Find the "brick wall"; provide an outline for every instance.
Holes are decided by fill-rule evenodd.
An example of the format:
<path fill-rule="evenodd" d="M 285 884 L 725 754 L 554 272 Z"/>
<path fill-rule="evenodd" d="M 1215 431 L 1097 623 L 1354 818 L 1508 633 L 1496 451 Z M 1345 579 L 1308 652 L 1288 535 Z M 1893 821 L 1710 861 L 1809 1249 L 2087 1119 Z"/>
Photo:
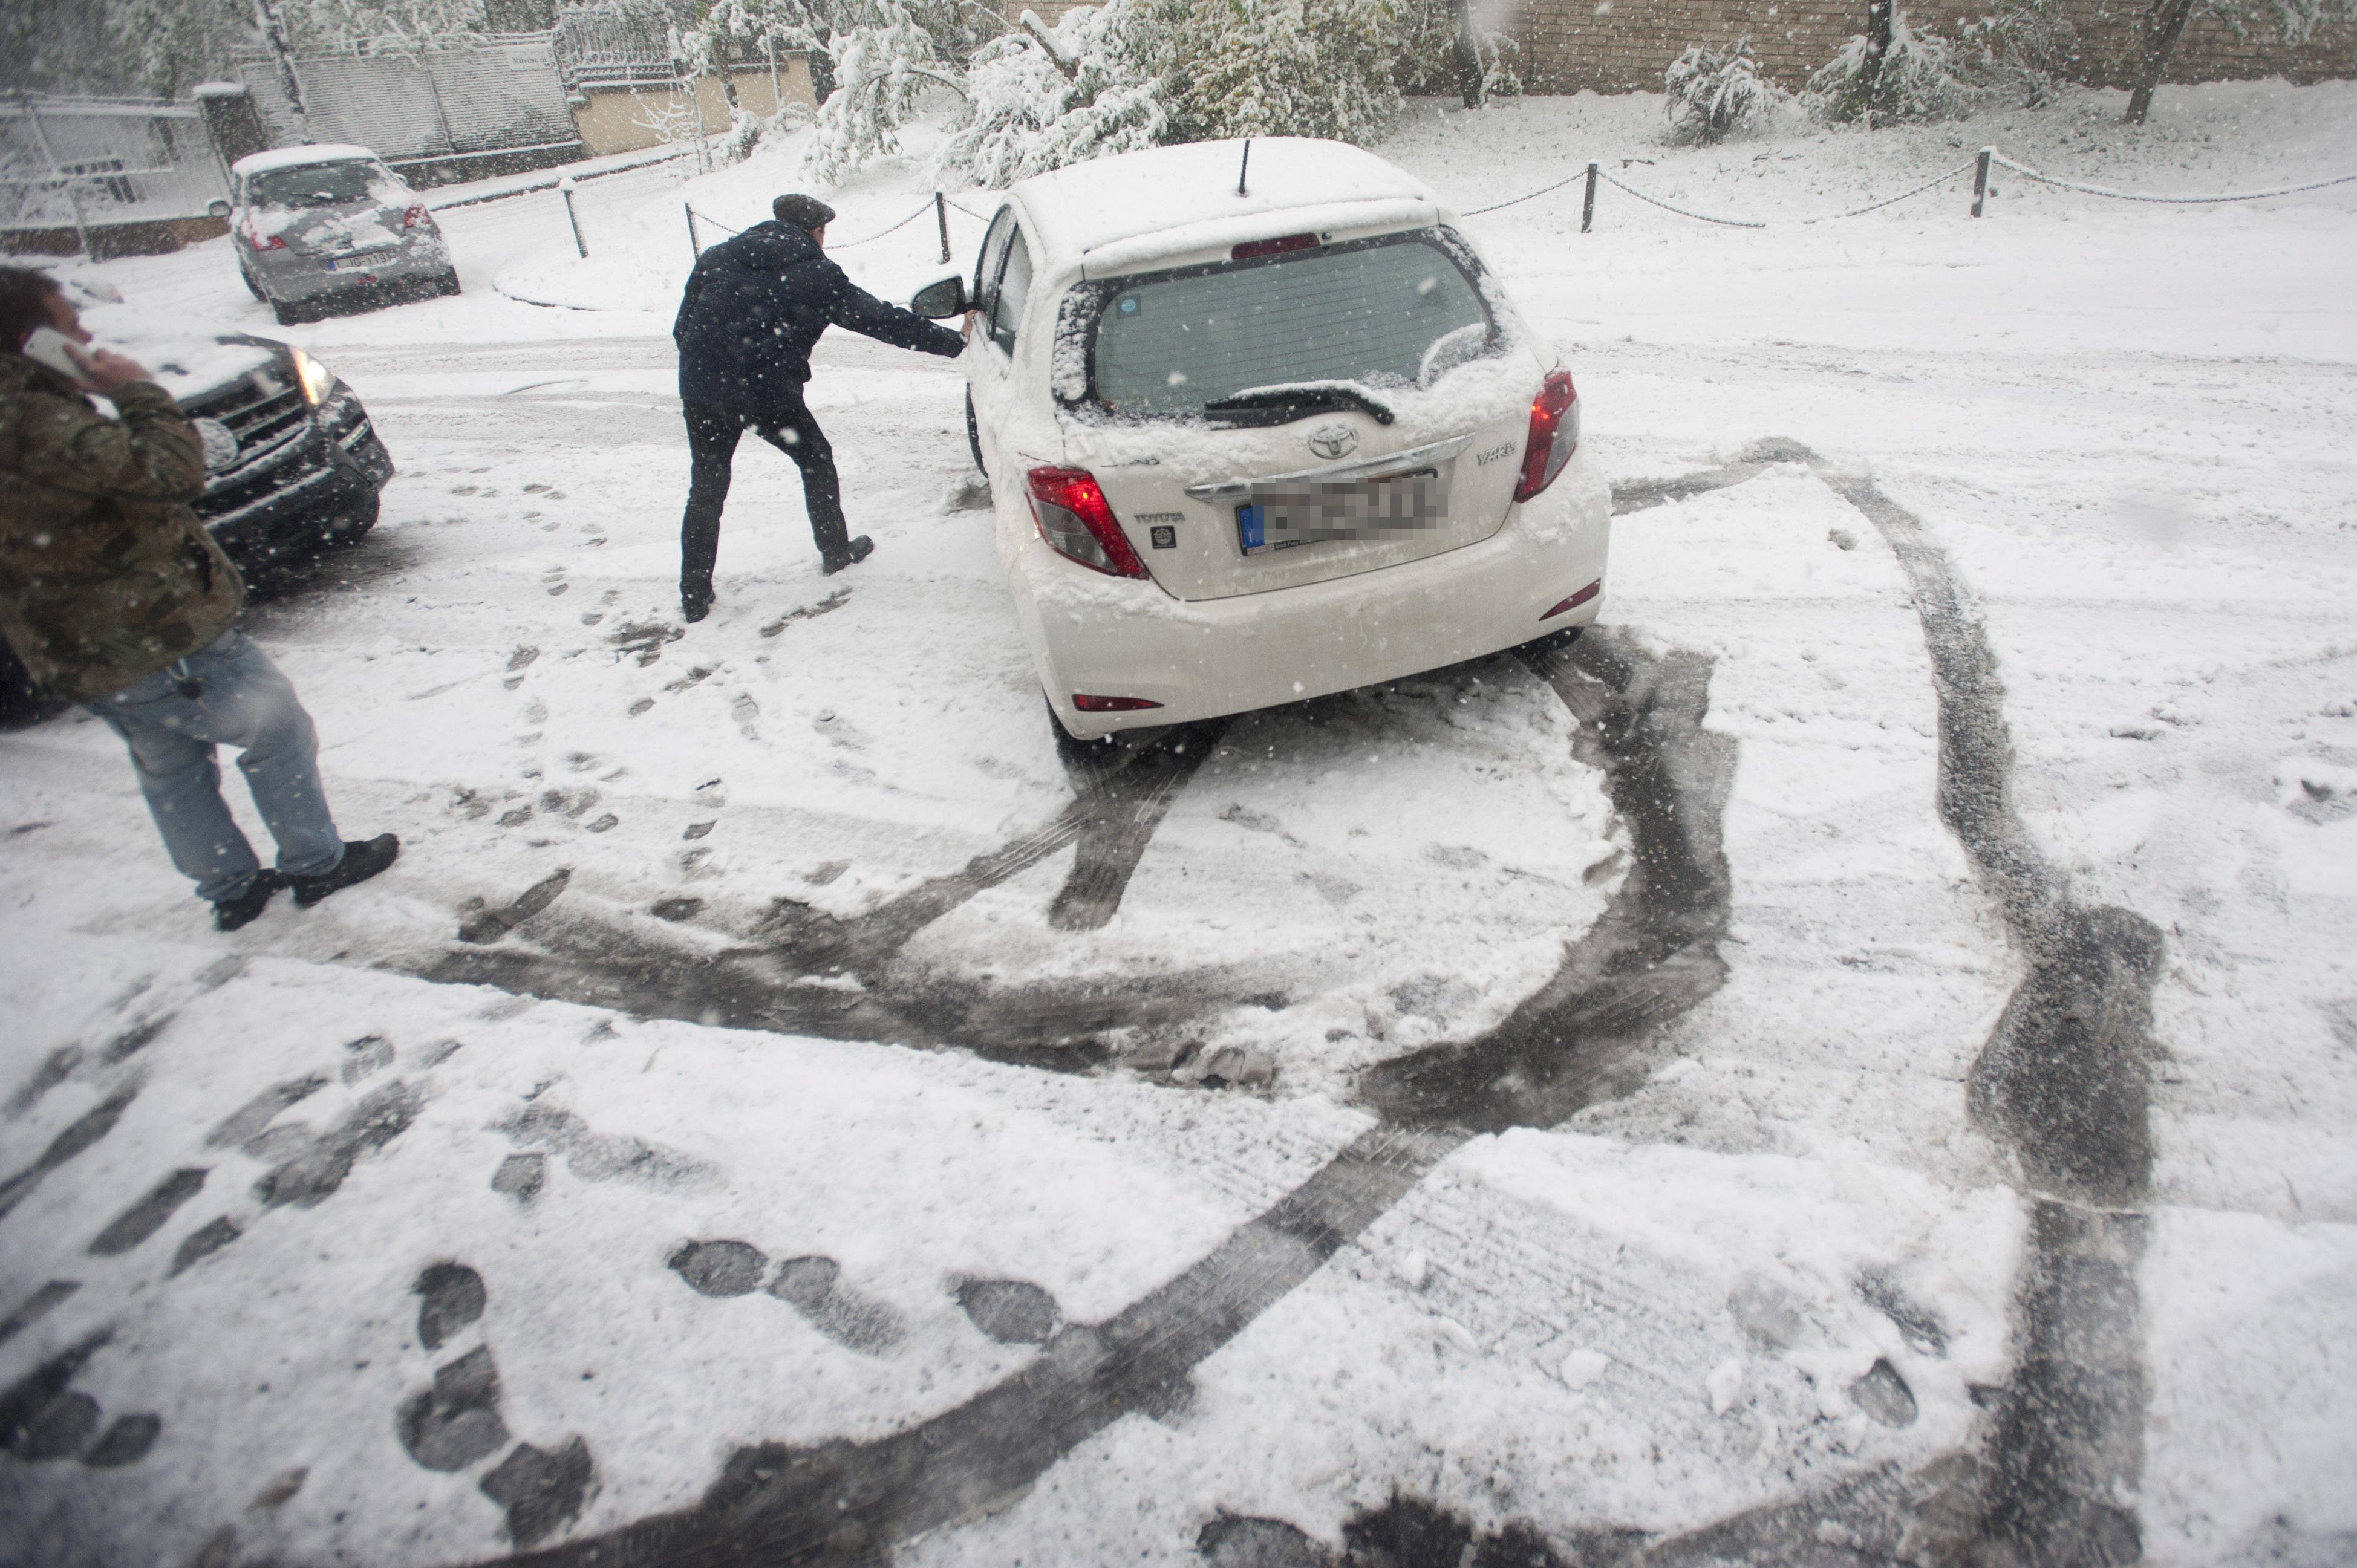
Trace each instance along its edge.
<path fill-rule="evenodd" d="M 1513 32 L 1523 44 L 1523 74 L 1530 91 L 1660 91 L 1663 69 L 1691 44 L 1719 44 L 1748 35 L 1766 75 L 1788 88 L 1797 88 L 1865 24 L 1865 0 L 1839 5 L 1815 0 L 1529 0 Z M 2214 18 L 2198 17 L 2189 25 L 2175 52 L 2166 81 L 2179 82 L 2282 75 L 2297 82 L 2357 76 L 2357 23 L 2327 26 L 2301 48 L 2285 48 L 2264 19 L 2254 24 L 2246 41 Z M 2078 32 L 2082 52 L 2079 79 L 2095 85 L 2124 86 L 2140 50 L 2143 6 L 2128 0 L 2062 0 L 2062 10 Z M 1930 2 L 1905 7 L 1913 25 L 1952 36 L 1960 25 L 1982 14 L 1985 7 Z"/>

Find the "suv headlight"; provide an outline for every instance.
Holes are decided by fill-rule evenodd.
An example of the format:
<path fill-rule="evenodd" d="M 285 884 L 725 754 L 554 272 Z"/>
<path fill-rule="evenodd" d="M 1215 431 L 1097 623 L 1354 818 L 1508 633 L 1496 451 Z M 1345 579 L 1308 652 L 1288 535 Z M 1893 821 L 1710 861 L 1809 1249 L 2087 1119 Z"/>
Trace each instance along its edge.
<path fill-rule="evenodd" d="M 289 350 L 296 378 L 307 401 L 311 406 L 316 407 L 324 403 L 336 384 L 337 378 L 331 371 L 299 349 L 290 346 Z"/>

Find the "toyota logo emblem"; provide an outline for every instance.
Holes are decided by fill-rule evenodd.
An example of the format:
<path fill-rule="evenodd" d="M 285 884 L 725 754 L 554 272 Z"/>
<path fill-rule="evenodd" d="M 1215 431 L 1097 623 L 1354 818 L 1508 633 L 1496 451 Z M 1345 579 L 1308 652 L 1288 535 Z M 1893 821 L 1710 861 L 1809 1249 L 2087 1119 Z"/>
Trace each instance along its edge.
<path fill-rule="evenodd" d="M 1340 422 L 1319 427 L 1308 435 L 1308 444 L 1318 456 L 1329 459 L 1340 458 L 1352 451 L 1358 443 L 1358 433 L 1352 426 Z"/>

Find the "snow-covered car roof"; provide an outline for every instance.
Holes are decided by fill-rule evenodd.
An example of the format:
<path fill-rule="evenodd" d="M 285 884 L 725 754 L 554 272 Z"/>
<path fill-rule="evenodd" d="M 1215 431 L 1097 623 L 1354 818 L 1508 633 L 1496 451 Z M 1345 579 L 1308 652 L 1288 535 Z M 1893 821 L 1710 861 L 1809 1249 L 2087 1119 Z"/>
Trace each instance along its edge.
<path fill-rule="evenodd" d="M 366 146 L 345 144 L 324 144 L 274 149 L 250 155 L 232 165 L 232 174 L 242 176 L 276 169 L 352 160 L 375 160 L 379 155 Z"/>
<path fill-rule="evenodd" d="M 1423 182 L 1378 156 L 1345 143 L 1308 138 L 1252 138 L 1248 170 L 1243 170 L 1244 141 L 1234 139 L 1171 145 L 1096 159 L 1020 181 L 1012 189 L 1036 224 L 1042 271 L 1083 264 L 1092 276 L 1145 258 L 1311 230 L 1429 224 L 1442 217 L 1441 199 Z"/>

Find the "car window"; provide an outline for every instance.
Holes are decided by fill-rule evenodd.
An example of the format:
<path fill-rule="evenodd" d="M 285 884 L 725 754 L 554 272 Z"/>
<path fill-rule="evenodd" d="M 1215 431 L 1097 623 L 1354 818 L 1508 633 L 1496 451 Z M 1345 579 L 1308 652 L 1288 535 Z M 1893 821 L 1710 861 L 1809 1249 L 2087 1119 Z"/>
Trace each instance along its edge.
<path fill-rule="evenodd" d="M 1430 384 L 1449 368 L 1487 352 L 1497 338 L 1494 323 L 1464 268 L 1427 231 L 1125 279 L 1104 285 L 1091 364 L 1092 385 L 1103 405 L 1130 414 L 1183 414 L 1256 389 L 1329 381 L 1400 388 Z"/>
<path fill-rule="evenodd" d="M 316 207 L 347 205 L 371 199 L 371 187 L 394 181 L 389 170 L 364 161 L 354 160 L 260 171 L 248 177 L 249 199 L 253 204 L 294 207 Z"/>
<path fill-rule="evenodd" d="M 1007 242 L 1014 231 L 1014 214 L 1011 207 L 1001 207 L 986 233 L 979 256 L 972 296 L 975 306 L 987 318 L 994 306 L 996 285 L 1003 263 Z"/>
<path fill-rule="evenodd" d="M 1028 300 L 1032 268 L 1024 237 L 1018 228 L 1012 236 L 991 313 L 993 339 L 1003 351 L 1012 354 Z"/>

